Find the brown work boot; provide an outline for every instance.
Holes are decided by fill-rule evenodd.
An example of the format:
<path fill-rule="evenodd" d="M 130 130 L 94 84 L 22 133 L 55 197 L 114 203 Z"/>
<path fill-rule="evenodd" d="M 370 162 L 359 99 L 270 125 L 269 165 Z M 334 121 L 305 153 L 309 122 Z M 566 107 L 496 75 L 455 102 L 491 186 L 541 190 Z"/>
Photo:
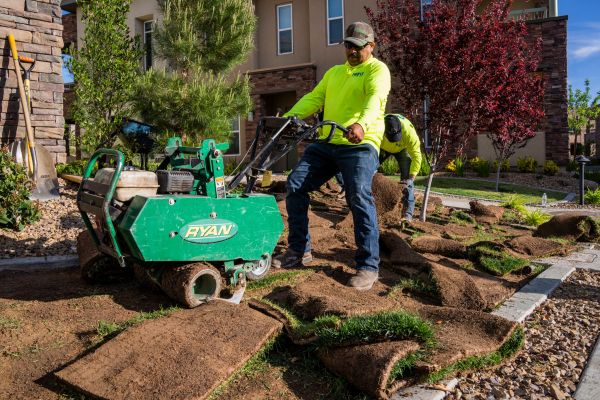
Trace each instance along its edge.
<path fill-rule="evenodd" d="M 307 264 L 311 262 L 313 258 L 310 252 L 301 253 L 303 252 L 297 252 L 291 249 L 287 249 L 285 252 L 273 258 L 272 263 L 272 267 L 277 268 L 293 268 L 300 267 Z"/>
<path fill-rule="evenodd" d="M 360 270 L 353 277 L 348 280 L 348 286 L 360 291 L 365 291 L 371 289 L 373 285 L 378 279 L 378 271 Z"/>

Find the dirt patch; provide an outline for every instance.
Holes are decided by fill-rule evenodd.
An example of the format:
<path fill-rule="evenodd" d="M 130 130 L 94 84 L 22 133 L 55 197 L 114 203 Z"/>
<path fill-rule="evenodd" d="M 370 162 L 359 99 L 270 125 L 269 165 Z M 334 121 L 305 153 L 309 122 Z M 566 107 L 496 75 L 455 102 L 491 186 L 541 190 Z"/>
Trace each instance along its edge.
<path fill-rule="evenodd" d="M 438 294 L 442 305 L 446 306 L 472 310 L 482 310 L 486 307 L 486 303 L 473 279 L 463 270 L 446 266 L 440 264 L 432 263 L 431 268 L 432 277 L 438 288 Z"/>
<path fill-rule="evenodd" d="M 534 233 L 534 236 L 545 238 L 558 237 L 576 241 L 597 241 L 600 234 L 597 222 L 592 218 L 583 214 L 569 213 L 554 216 L 550 221 L 540 225 Z"/>
<path fill-rule="evenodd" d="M 421 348 L 418 342 L 411 341 L 394 341 L 345 347 L 324 349 L 318 352 L 318 356 L 328 369 L 352 383 L 355 387 L 376 398 L 388 399 L 390 394 L 396 391 L 402 385 L 388 385 L 393 367 L 398 361 Z"/>
<path fill-rule="evenodd" d="M 516 323 L 488 313 L 454 308 L 425 306 L 418 311 L 420 316 L 433 322 L 436 328 L 437 345 L 432 355 L 423 362 L 422 367 L 429 371 L 433 371 L 466 357 L 488 354 L 496 350 L 508 339 L 516 325 Z"/>
<path fill-rule="evenodd" d="M 145 399 L 157 396 L 168 398 L 188 398 L 205 399 L 228 377 L 239 368 L 271 338 L 281 329 L 280 323 L 244 305 L 237 306 L 221 302 L 213 302 L 197 309 L 181 311 L 158 320 L 148 321 L 127 330 L 94 351 L 56 373 L 59 378 L 81 391 L 101 398 L 122 399 Z"/>
<path fill-rule="evenodd" d="M 352 275 L 341 272 L 336 280 L 322 273 L 313 274 L 301 283 L 292 288 L 289 292 L 287 301 L 293 312 L 305 319 L 310 320 L 323 315 L 336 315 L 345 317 L 375 313 L 379 311 L 390 310 L 398 307 L 397 303 L 391 299 L 378 295 L 384 288 L 380 282 L 376 283 L 374 290 L 360 292 L 345 285 L 346 281 Z"/>
<path fill-rule="evenodd" d="M 561 245 L 555 241 L 538 237 L 520 236 L 506 241 L 505 244 L 518 253 L 534 257 L 547 257 L 559 255 L 564 256 L 574 249 L 573 247 L 568 245 Z"/>
<path fill-rule="evenodd" d="M 455 240 L 441 238 L 434 236 L 421 236 L 411 240 L 411 247 L 415 250 L 421 253 L 432 253 L 454 258 L 462 258 L 466 256 L 466 246 L 462 243 Z"/>

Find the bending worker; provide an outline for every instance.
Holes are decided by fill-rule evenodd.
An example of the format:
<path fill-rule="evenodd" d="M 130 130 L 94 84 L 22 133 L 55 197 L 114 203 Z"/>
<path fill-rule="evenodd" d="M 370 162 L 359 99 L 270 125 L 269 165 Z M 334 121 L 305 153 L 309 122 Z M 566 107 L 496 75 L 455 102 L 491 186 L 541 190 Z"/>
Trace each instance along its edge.
<path fill-rule="evenodd" d="M 335 66 L 328 70 L 313 91 L 303 96 L 285 116 L 296 116 L 303 119 L 323 108 L 325 120 L 331 120 L 349 129 L 346 138 L 340 130 L 335 131 L 330 143 L 314 143 L 307 147 L 298 163 L 288 177 L 286 203 L 289 227 L 287 251 L 273 259 L 273 266 L 287 268 L 297 267 L 312 261 L 310 238 L 308 227 L 309 192 L 316 190 L 340 171 L 343 177 L 347 200 L 353 216 L 356 246 L 355 260 L 357 273 L 349 280 L 348 285 L 359 290 L 369 290 L 378 277 L 379 259 L 379 230 L 374 200 L 371 191 L 373 177 L 378 167 L 378 152 L 384 131 L 384 112 L 391 83 L 390 73 L 386 65 L 371 55 L 375 48 L 373 28 L 364 22 L 354 22 L 347 27 L 344 40 L 346 63 Z"/>
<path fill-rule="evenodd" d="M 399 114 L 389 114 L 385 116 L 385 134 L 381 145 L 379 159 L 380 164 L 391 156 L 395 157 L 399 166 L 401 179 L 405 185 L 402 195 L 403 214 L 402 218 L 409 221 L 412 220 L 415 206 L 414 187 L 414 180 L 420 170 L 422 159 L 420 140 L 412 123 L 406 118 Z"/>

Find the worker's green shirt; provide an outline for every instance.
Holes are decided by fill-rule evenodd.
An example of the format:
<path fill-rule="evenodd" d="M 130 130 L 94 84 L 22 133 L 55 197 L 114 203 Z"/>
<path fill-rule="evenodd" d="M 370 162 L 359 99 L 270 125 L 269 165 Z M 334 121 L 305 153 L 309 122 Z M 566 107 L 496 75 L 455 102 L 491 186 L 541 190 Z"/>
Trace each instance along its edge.
<path fill-rule="evenodd" d="M 385 136 L 381 143 L 381 150 L 394 154 L 398 153 L 405 149 L 406 149 L 411 158 L 411 162 L 409 172 L 409 176 L 417 175 L 420 169 L 422 160 L 422 156 L 419 137 L 412 123 L 403 116 L 399 115 L 402 128 L 402 139 L 398 142 L 389 142 Z"/>
<path fill-rule="evenodd" d="M 354 67 L 346 63 L 342 65 L 337 65 L 329 69 L 314 90 L 302 97 L 285 116 L 294 115 L 303 119 L 323 109 L 324 113 L 324 120 L 332 120 L 345 128 L 357 122 L 361 125 L 365 133 L 364 140 L 358 144 L 368 143 L 378 151 L 382 140 L 385 127 L 384 122 L 385 107 L 391 84 L 390 72 L 387 65 L 371 56 L 368 60 Z M 354 145 L 345 138 L 340 130 L 336 130 L 330 142 L 331 144 Z M 329 134 L 329 128 L 325 128 L 320 136 L 324 137 Z"/>

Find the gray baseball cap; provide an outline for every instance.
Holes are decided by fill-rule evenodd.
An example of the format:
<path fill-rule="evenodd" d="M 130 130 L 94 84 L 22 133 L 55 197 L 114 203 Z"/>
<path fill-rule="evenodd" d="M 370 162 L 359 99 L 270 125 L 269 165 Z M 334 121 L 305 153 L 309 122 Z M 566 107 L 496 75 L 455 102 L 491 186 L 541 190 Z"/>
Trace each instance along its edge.
<path fill-rule="evenodd" d="M 372 27 L 368 24 L 361 21 L 351 23 L 346 29 L 344 42 L 349 42 L 353 44 L 361 47 L 365 45 L 370 42 L 374 42 L 374 32 Z"/>

